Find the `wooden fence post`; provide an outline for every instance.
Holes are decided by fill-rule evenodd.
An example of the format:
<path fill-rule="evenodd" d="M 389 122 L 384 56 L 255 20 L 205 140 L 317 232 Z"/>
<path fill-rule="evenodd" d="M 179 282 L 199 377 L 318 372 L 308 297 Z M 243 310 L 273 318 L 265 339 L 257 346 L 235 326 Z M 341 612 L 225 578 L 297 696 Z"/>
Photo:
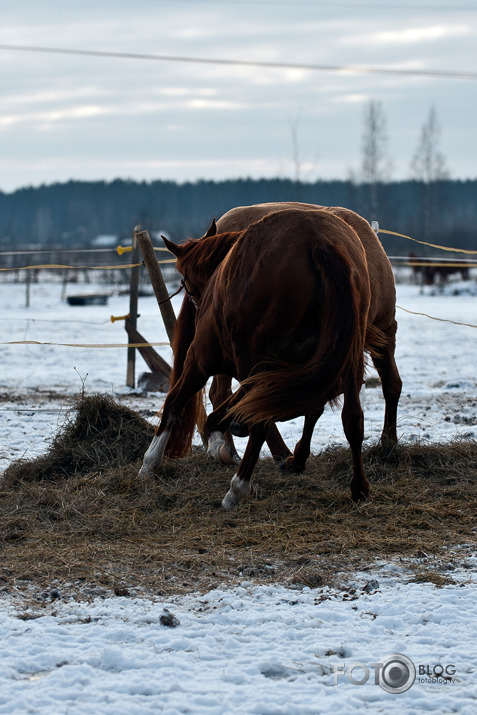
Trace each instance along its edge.
<path fill-rule="evenodd" d="M 26 292 L 25 303 L 25 307 L 30 307 L 30 299 L 31 277 L 31 270 L 27 269 L 26 272 Z"/>
<path fill-rule="evenodd" d="M 139 285 L 139 281 L 140 265 L 134 265 L 131 269 L 129 299 L 129 322 L 136 330 L 137 322 L 138 299 Z M 135 347 L 128 347 L 127 354 L 127 366 L 126 385 L 135 388 L 135 373 L 136 351 Z M 139 264 L 139 248 L 137 240 L 137 234 L 141 227 L 137 225 L 133 232 L 132 257 L 131 260 L 132 264 Z"/>
<path fill-rule="evenodd" d="M 175 315 L 164 280 L 151 240 L 147 231 L 138 231 L 136 234 L 137 241 L 140 247 L 145 265 L 148 271 L 150 279 L 161 313 L 169 339 L 172 345 L 175 324 L 176 320 Z M 202 426 L 205 422 L 207 416 L 205 408 L 203 403 L 201 403 L 197 424 L 205 447 L 207 447 L 207 443 L 202 430 Z"/>
<path fill-rule="evenodd" d="M 148 271 L 151 282 L 161 313 L 169 340 L 172 343 L 176 319 L 174 311 L 171 304 L 160 266 L 157 260 L 151 240 L 147 231 L 139 231 L 135 234 L 141 250 L 145 265 Z"/>

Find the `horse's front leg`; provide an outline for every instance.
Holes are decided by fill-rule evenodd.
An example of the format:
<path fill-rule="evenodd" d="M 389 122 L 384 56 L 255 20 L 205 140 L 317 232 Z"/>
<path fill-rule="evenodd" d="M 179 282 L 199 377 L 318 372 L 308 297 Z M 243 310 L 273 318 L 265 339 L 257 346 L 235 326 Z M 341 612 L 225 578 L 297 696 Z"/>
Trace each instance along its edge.
<path fill-rule="evenodd" d="M 171 434 L 175 428 L 180 428 L 181 415 L 190 399 L 204 387 L 209 376 L 201 373 L 195 365 L 193 369 L 185 369 L 181 377 L 168 394 L 165 401 L 161 420 L 157 432 L 144 456 L 142 467 L 139 472 L 139 476 L 147 476 L 153 473 L 154 469 L 160 466 L 163 460 L 164 452 Z"/>
<path fill-rule="evenodd" d="M 237 471 L 231 481 L 230 488 L 222 502 L 222 507 L 227 510 L 230 510 L 236 506 L 240 500 L 249 494 L 251 486 L 250 482 L 253 470 L 258 460 L 261 449 L 265 440 L 267 428 L 263 423 L 252 426 L 249 431 L 249 438 L 243 458 Z"/>

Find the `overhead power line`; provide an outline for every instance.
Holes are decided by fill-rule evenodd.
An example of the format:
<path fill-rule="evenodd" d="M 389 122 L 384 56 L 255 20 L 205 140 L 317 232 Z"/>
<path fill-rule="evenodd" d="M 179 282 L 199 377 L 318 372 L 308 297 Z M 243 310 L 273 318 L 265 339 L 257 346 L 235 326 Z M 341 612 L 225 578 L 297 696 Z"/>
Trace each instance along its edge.
<path fill-rule="evenodd" d="M 441 11 L 456 11 L 475 12 L 477 7 L 470 5 L 449 5 L 423 4 L 414 4 L 408 5 L 400 3 L 385 4 L 381 2 L 369 3 L 371 2 L 336 2 L 332 0 L 328 2 L 315 2 L 315 0 L 311 0 L 307 2 L 303 0 L 287 0 L 283 2 L 276 0 L 206 0 L 207 4 L 227 6 L 247 5 L 271 7 L 276 8 L 305 7 L 315 9 L 325 9 L 332 10 L 345 8 L 354 10 L 369 9 L 376 11 L 430 11 L 435 13 Z M 199 6 L 203 4 L 203 0 L 182 0 L 188 4 Z M 178 0 L 159 0 L 163 3 L 176 3 Z"/>
<path fill-rule="evenodd" d="M 0 50 L 39 53 L 43 53 L 121 59 L 144 60 L 149 61 L 202 64 L 225 66 L 248 67 L 272 69 L 302 70 L 332 72 L 349 72 L 388 75 L 402 75 L 400 76 L 477 80 L 477 72 L 453 70 L 420 70 L 386 67 L 350 65 L 337 65 L 256 61 L 238 60 L 219 58 L 206 58 L 123 52 L 112 52 L 96 50 L 81 50 L 77 49 L 19 45 L 0 44 Z"/>

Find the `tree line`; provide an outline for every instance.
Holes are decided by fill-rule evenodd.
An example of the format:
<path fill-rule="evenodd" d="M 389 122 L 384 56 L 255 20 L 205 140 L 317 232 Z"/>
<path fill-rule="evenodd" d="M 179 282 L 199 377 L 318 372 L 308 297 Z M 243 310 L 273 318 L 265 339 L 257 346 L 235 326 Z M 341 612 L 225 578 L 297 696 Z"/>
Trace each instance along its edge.
<path fill-rule="evenodd" d="M 130 236 L 135 225 L 140 224 L 151 232 L 166 232 L 176 241 L 204 234 L 213 217 L 218 217 L 234 206 L 276 201 L 301 201 L 325 205 L 344 206 L 356 211 L 368 219 L 377 219 L 381 227 L 428 241 L 463 248 L 476 248 L 477 220 L 477 180 L 454 180 L 439 178 L 430 184 L 424 180 L 355 182 L 351 180 L 317 181 L 310 183 L 289 179 L 243 179 L 178 183 L 170 181 L 139 182 L 119 179 L 110 182 L 100 181 L 91 182 L 75 181 L 19 189 L 11 193 L 0 192 L 0 239 L 2 250 L 29 246 L 37 248 L 87 248 L 98 235 L 111 234 L 122 238 Z M 389 254 L 406 255 L 412 248 L 405 240 L 386 237 L 383 241 Z"/>

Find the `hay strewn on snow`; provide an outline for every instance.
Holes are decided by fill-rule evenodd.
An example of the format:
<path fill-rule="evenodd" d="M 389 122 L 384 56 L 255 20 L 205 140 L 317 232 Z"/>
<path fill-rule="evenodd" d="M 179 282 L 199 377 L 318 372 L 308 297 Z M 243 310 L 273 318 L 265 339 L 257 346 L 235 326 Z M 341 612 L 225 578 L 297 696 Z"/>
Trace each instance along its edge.
<path fill-rule="evenodd" d="M 351 458 L 349 449 L 328 450 L 310 459 L 303 475 L 285 475 L 271 459 L 261 460 L 256 467 L 251 497 L 231 513 L 221 511 L 220 504 L 234 470 L 211 463 L 202 451 L 180 460 L 167 462 L 154 478 L 138 478 L 138 468 L 152 436 L 152 427 L 137 414 L 108 398 L 96 396 L 79 398 L 75 413 L 42 458 L 14 463 L 6 471 L 0 486 L 0 534 L 2 569 L 0 576 L 7 584 L 22 580 L 45 584 L 53 582 L 88 583 L 116 589 L 142 587 L 162 592 L 205 588 L 246 577 L 317 585 L 330 581 L 337 570 L 381 558 L 417 554 L 443 554 L 446 547 L 476 543 L 475 508 L 477 501 L 477 450 L 475 442 L 459 442 L 449 445 L 401 446 L 388 456 L 377 447 L 364 450 L 364 464 L 373 491 L 370 500 L 357 506 L 350 500 Z"/>
<path fill-rule="evenodd" d="M 5 473 L 5 480 L 13 485 L 17 482 L 48 480 L 82 475 L 117 466 L 125 466 L 141 458 L 153 435 L 153 429 L 149 423 L 132 410 L 117 403 L 111 398 L 101 395 L 95 395 L 91 397 L 77 397 L 70 416 L 63 429 L 55 438 L 46 454 L 31 461 L 21 460 L 10 466 Z"/>

